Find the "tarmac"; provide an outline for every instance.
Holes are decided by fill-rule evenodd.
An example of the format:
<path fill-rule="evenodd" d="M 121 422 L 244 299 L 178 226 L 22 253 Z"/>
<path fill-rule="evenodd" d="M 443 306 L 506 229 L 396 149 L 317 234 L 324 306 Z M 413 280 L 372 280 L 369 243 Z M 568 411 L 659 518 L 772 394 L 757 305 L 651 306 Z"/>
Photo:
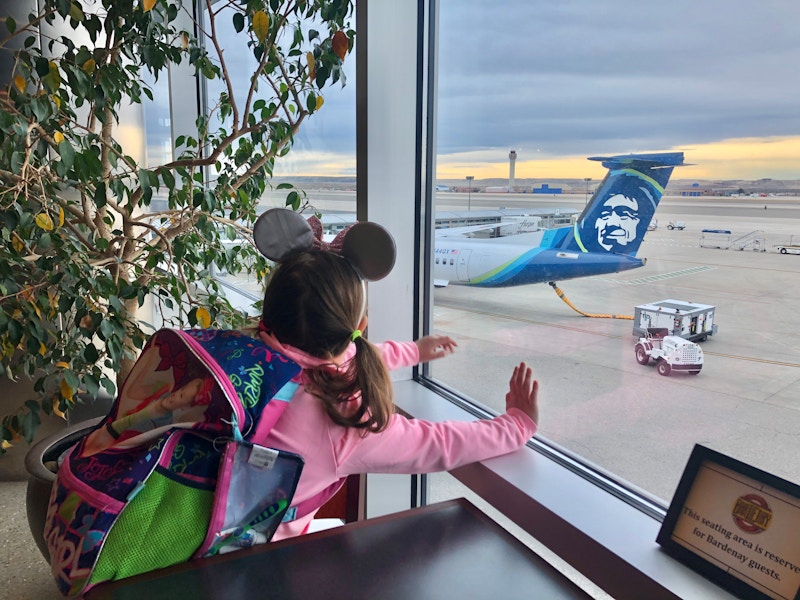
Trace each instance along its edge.
<path fill-rule="evenodd" d="M 433 377 L 467 392 L 497 412 L 503 410 L 503 395 L 490 393 L 504 387 L 513 366 L 522 359 L 532 365 L 540 382 L 540 435 L 669 504 L 694 444 L 701 444 L 794 483 L 800 482 L 800 461 L 789 458 L 800 456 L 800 405 L 797 392 L 800 376 L 800 319 L 796 299 L 800 293 L 800 257 L 779 254 L 774 246 L 800 239 L 800 201 L 771 198 L 769 210 L 737 207 L 679 205 L 682 200 L 669 198 L 657 230 L 648 233 L 638 255 L 648 258 L 646 267 L 617 274 L 557 282 L 576 308 L 593 314 L 622 316 L 618 318 L 586 318 L 565 304 L 548 285 L 490 289 L 451 286 L 435 290 L 434 329 L 458 340 L 457 353 L 431 365 Z M 701 375 L 660 376 L 652 364 L 646 367 L 636 363 L 631 319 L 635 306 L 669 298 L 714 305 L 719 333 L 701 344 L 706 358 Z M 699 245 L 703 228 L 730 229 L 736 238 L 758 229 L 766 236 L 764 251 L 706 248 Z M 689 224 L 685 231 L 669 231 L 664 224 L 677 217 Z"/>

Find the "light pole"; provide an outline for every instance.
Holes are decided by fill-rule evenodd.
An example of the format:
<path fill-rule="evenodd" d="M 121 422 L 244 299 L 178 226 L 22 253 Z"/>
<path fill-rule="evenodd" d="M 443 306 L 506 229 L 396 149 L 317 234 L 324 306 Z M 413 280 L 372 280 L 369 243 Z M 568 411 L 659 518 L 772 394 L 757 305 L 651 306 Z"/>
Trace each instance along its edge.
<path fill-rule="evenodd" d="M 588 204 L 589 190 L 589 183 L 591 182 L 592 178 L 583 178 L 586 183 L 586 188 L 585 205 Z"/>
<path fill-rule="evenodd" d="M 471 209 L 471 193 L 472 181 L 474 180 L 474 176 L 471 175 L 467 176 L 466 175 L 466 179 L 468 184 L 468 211 L 472 210 Z"/>

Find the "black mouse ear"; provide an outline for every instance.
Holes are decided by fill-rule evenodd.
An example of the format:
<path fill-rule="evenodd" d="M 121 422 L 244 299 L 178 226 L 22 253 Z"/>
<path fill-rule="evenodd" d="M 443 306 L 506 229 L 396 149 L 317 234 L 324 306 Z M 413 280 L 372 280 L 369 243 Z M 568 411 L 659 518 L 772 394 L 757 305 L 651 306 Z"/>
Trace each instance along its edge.
<path fill-rule="evenodd" d="M 341 255 L 349 261 L 367 281 L 377 281 L 389 274 L 395 264 L 396 254 L 396 248 L 394 240 L 390 233 L 383 227 L 373 222 L 359 222 L 351 226 L 344 235 L 341 247 Z"/>
<path fill-rule="evenodd" d="M 294 252 L 310 250 L 315 247 L 320 250 L 334 252 L 347 259 L 366 281 L 376 281 L 385 277 L 394 267 L 396 256 L 396 249 L 394 241 L 390 233 L 380 225 L 370 222 L 357 222 L 338 234 L 330 244 L 322 240 L 322 224 L 316 219 L 312 218 L 310 223 L 299 214 L 289 209 L 274 208 L 266 211 L 258 217 L 253 228 L 253 237 L 255 245 L 265 257 L 279 263 Z"/>
<path fill-rule="evenodd" d="M 253 237 L 255 245 L 266 258 L 279 262 L 294 251 L 304 251 L 312 248 L 314 240 L 314 233 L 308 222 L 299 214 L 289 209 L 274 208 L 266 211 L 259 216 L 253 227 Z"/>

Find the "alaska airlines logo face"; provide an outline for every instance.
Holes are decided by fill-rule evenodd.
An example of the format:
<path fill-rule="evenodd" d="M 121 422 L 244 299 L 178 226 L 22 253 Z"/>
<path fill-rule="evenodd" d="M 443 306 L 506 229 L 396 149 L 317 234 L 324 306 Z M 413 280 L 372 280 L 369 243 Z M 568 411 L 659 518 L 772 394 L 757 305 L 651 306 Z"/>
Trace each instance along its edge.
<path fill-rule="evenodd" d="M 638 215 L 638 203 L 636 199 L 620 194 L 616 194 L 609 198 L 602 204 L 601 211 L 594 225 L 597 232 L 597 243 L 609 252 L 617 247 L 622 249 L 636 239 L 638 227 L 641 221 Z"/>
<path fill-rule="evenodd" d="M 576 225 L 576 236 L 587 252 L 608 252 L 620 254 L 632 254 L 636 252 L 647 229 L 663 190 L 649 178 L 634 170 L 628 170 L 613 180 L 608 190 L 602 190 L 603 197 L 598 202 L 594 210 L 590 210 Z"/>

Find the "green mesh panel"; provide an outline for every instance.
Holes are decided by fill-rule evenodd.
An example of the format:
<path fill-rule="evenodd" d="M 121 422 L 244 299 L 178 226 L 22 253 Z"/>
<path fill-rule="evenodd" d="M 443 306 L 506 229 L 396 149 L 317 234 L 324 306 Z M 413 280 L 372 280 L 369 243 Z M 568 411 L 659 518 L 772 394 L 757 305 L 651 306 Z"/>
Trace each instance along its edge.
<path fill-rule="evenodd" d="M 116 580 L 178 563 L 187 561 L 203 542 L 209 525 L 214 492 L 187 487 L 154 471 L 147 480 L 145 487 L 126 507 L 108 535 L 90 579 L 90 585 L 109 580 Z"/>

